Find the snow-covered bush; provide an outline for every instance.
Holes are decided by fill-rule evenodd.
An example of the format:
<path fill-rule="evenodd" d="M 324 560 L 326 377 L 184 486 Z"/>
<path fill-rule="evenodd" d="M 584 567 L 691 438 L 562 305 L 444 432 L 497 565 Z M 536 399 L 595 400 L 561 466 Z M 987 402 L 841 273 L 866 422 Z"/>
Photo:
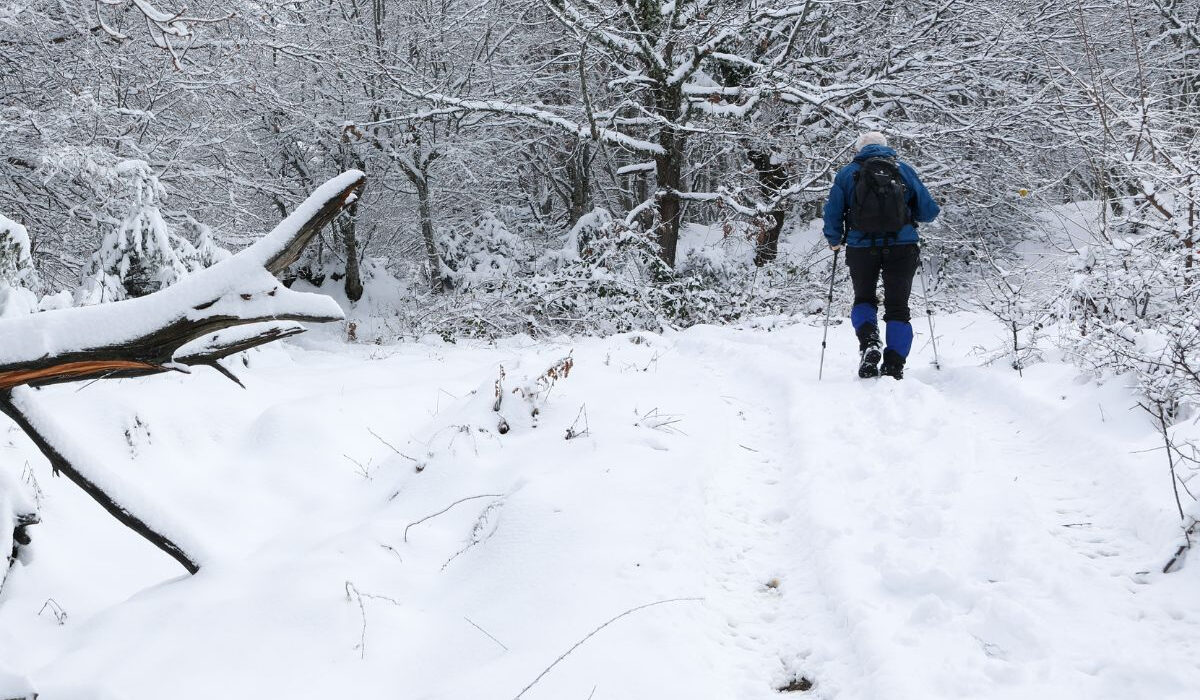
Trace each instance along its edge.
<path fill-rule="evenodd" d="M 1080 254 L 1064 315 L 1071 325 L 1065 340 L 1075 356 L 1096 371 L 1135 375 L 1144 394 L 1151 402 L 1164 404 L 1172 416 L 1187 404 L 1200 405 L 1200 285 L 1196 279 L 1200 271 L 1187 264 L 1192 253 L 1169 231 L 1130 234 L 1114 240 L 1108 245 L 1094 245 Z"/>
<path fill-rule="evenodd" d="M 505 279 L 517 276 L 528 256 L 524 243 L 519 237 L 509 231 L 506 225 L 491 212 L 484 212 L 466 233 L 455 229 L 440 229 L 436 238 L 441 259 L 446 268 L 443 275 L 458 289 L 476 288 L 499 284 Z"/>
<path fill-rule="evenodd" d="M 597 209 L 584 215 L 561 239 L 560 244 L 528 262 L 510 232 L 489 216 L 480 220 L 492 235 L 475 240 L 490 242 L 469 247 L 466 239 L 452 239 L 442 253 L 459 264 L 457 291 L 423 298 L 402 324 L 402 332 L 417 335 L 434 332 L 449 340 L 460 337 L 496 337 L 517 333 L 552 335 L 562 333 L 605 334 L 645 329 L 654 330 L 705 323 L 726 323 L 750 316 L 814 310 L 800 300 L 821 296 L 821 283 L 808 269 L 783 260 L 767 268 L 755 268 L 749 258 L 735 260 L 716 251 L 692 251 L 674 272 L 661 261 L 653 234 L 614 218 L 607 210 Z"/>
<path fill-rule="evenodd" d="M 30 313 L 36 309 L 38 299 L 32 289 L 38 283 L 30 252 L 30 240 L 25 227 L 5 217 L 0 214 L 0 318 Z"/>
<path fill-rule="evenodd" d="M 219 262 L 230 254 L 215 244 L 210 229 L 200 224 L 190 223 L 199 239 L 200 247 L 196 247 L 166 222 L 160 208 L 165 192 L 148 164 L 143 161 L 124 161 L 117 169 L 125 177 L 129 208 L 127 216 L 106 235 L 85 269 L 83 282 L 76 296 L 76 304 L 87 305 L 143 296 L 174 284 L 187 274 Z"/>

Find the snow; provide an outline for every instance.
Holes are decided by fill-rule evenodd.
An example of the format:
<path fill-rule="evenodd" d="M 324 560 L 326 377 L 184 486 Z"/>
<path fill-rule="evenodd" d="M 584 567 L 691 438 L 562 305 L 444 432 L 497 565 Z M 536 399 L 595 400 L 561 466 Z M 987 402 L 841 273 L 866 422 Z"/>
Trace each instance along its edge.
<path fill-rule="evenodd" d="M 926 335 L 919 336 L 906 381 L 854 380 L 854 335 L 845 323 L 831 328 L 824 381 L 816 381 L 821 328 L 797 319 L 606 338 L 449 345 L 435 339 L 390 346 L 344 344 L 336 327 L 248 353 L 235 363 L 245 391 L 209 370 L 48 388 L 21 397 L 72 430 L 72 440 L 208 545 L 204 569 L 187 578 L 173 561 L 123 529 L 65 480 L 53 478 L 27 441 L 9 425 L 0 446 L 0 474 L 28 461 L 44 494 L 30 562 L 18 564 L 0 596 L 0 670 L 30 680 L 42 698 L 372 697 L 449 698 L 780 698 L 776 688 L 801 675 L 812 681 L 814 698 L 1187 698 L 1200 683 L 1200 566 L 1159 574 L 1178 541 L 1179 525 L 1158 437 L 1119 378 L 1095 384 L 1057 360 L 1028 367 L 1023 378 L 1000 366 L 978 367 L 978 349 L 1004 344 L 1004 330 L 980 313 L 937 318 L 944 372 L 930 368 Z M 68 614 L 63 622 L 44 609 L 49 598 Z"/>

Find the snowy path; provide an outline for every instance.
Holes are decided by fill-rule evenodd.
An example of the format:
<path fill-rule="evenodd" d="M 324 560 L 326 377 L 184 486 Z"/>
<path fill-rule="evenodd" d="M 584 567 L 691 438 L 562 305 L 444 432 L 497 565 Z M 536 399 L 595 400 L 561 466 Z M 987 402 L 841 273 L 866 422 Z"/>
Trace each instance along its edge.
<path fill-rule="evenodd" d="M 604 620 L 647 603 L 684 598 L 630 613 L 590 637 L 522 695 L 526 700 L 649 698 L 766 700 L 801 676 L 815 685 L 788 695 L 843 700 L 958 698 L 1188 698 L 1200 684 L 1200 566 L 1168 576 L 1157 574 L 1175 532 L 1168 483 L 1154 453 L 1154 434 L 1119 387 L 1077 383 L 1067 366 L 1042 364 L 1020 379 L 1009 371 L 974 367 L 968 349 L 989 339 L 985 323 L 962 316 L 947 322 L 947 370 L 937 373 L 915 361 L 905 382 L 853 380 L 848 329 L 834 329 L 825 382 L 814 380 L 818 329 L 798 324 L 764 331 L 698 328 L 675 334 L 477 348 L 425 344 L 373 349 L 322 342 L 256 355 L 245 393 L 212 376 L 170 377 L 93 387 L 86 403 L 71 389 L 39 392 L 74 425 L 92 425 L 91 443 L 222 550 L 224 558 L 189 581 L 82 501 L 69 485 L 36 471 L 45 493 L 35 565 L 18 570 L 0 600 L 0 670 L 28 675 L 46 699 L 358 696 L 467 700 L 512 698 Z M 568 353 L 575 363 L 571 375 L 542 392 L 536 378 Z M 498 436 L 493 390 L 503 365 L 508 434 Z M 30 458 L 27 446 L 10 433 L 4 465 Z M 41 610 L 50 596 L 71 614 L 63 626 Z M 522 387 L 539 393 L 532 404 L 511 391 Z"/>
<path fill-rule="evenodd" d="M 774 444 L 785 446 L 788 469 L 768 469 L 771 481 L 782 470 L 785 492 L 797 497 L 788 505 L 764 501 L 762 510 L 784 509 L 791 575 L 782 577 L 779 619 L 801 640 L 808 629 L 830 634 L 829 627 L 802 624 L 817 611 L 840 622 L 831 639 L 806 639 L 801 645 L 816 647 L 805 663 L 820 676 L 822 696 L 867 698 L 990 697 L 1187 697 L 1194 691 L 1200 648 L 1194 613 L 1183 613 L 1182 600 L 1145 585 L 1160 559 L 1137 536 L 1137 523 L 1121 507 L 1128 497 L 1111 454 L 1116 445 L 1092 427 L 1077 429 L 1061 407 L 1035 402 L 1000 382 L 980 386 L 968 377 L 919 369 L 906 383 L 846 381 L 843 371 L 820 385 L 806 378 L 809 363 L 759 336 L 730 350 L 727 337 L 717 343 L 731 357 L 753 358 L 761 386 L 768 433 L 786 426 Z M 805 669 L 803 654 L 792 663 Z"/>

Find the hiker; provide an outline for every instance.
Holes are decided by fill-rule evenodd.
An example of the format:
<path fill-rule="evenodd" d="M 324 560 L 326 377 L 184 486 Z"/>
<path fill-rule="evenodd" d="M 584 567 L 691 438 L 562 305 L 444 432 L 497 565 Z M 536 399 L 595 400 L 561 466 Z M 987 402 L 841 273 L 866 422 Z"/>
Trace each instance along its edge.
<path fill-rule="evenodd" d="M 824 209 L 824 234 L 832 251 L 845 249 L 855 296 L 850 319 L 859 340 L 861 359 L 858 375 L 864 378 L 884 375 L 902 380 L 904 365 L 912 344 L 909 302 L 913 278 L 920 263 L 917 224 L 933 221 L 941 210 L 911 167 L 898 159 L 895 151 L 887 145 L 886 137 L 878 132 L 866 132 L 856 140 L 857 156 L 837 173 Z M 876 291 L 881 274 L 883 279 L 886 346 L 881 353 L 877 314 L 878 300 Z"/>

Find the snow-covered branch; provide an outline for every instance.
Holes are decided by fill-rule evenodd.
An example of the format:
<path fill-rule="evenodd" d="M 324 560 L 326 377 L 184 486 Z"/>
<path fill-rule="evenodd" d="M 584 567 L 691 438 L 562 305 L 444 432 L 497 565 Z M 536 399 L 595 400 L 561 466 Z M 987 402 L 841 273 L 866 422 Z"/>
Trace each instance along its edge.
<path fill-rule="evenodd" d="M 147 296 L 108 304 L 64 309 L 0 321 L 0 390 L 22 385 L 39 385 L 99 377 L 137 376 L 175 369 L 201 356 L 190 354 L 179 357 L 176 352 L 193 341 L 226 328 L 277 321 L 334 321 L 343 317 L 339 306 L 326 296 L 293 292 L 274 276 L 294 261 L 313 236 L 355 198 L 365 179 L 361 172 L 352 171 L 328 181 L 264 238 L 229 259 L 187 277 L 177 284 Z M 203 353 L 205 362 L 278 338 L 274 329 L 224 346 L 224 351 Z"/>

